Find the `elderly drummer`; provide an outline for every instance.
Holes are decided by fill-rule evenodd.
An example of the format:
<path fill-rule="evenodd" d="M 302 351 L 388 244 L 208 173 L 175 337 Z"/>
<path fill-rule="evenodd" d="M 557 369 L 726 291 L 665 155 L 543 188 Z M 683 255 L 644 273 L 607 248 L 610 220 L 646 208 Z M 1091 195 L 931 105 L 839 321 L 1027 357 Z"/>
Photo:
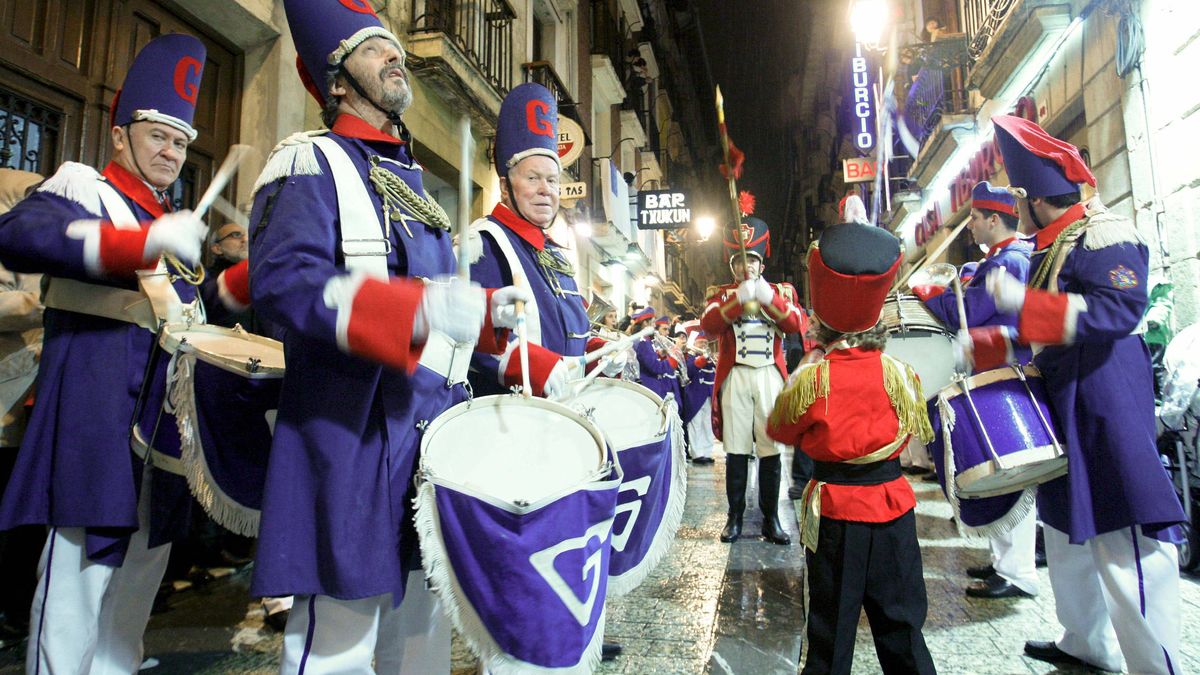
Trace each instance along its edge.
<path fill-rule="evenodd" d="M 850 672 L 860 614 L 866 610 L 882 672 L 932 673 L 936 671 L 922 632 L 928 606 L 916 530 L 915 493 L 902 475 L 898 456 L 911 437 L 933 438 L 918 378 L 913 368 L 881 352 L 888 336 L 878 317 L 902 259 L 899 241 L 884 229 L 849 221 L 827 229 L 809 251 L 808 264 L 816 337 L 827 353 L 823 360 L 800 366 L 774 405 L 766 432 L 779 442 L 791 444 L 814 459 L 814 476 L 805 488 L 801 524 L 809 588 L 805 674 Z"/>
<path fill-rule="evenodd" d="M 154 317 L 138 290 L 137 271 L 153 269 L 161 256 L 172 256 L 171 270 L 185 273 L 198 261 L 206 227 L 188 211 L 174 212 L 167 190 L 178 177 L 197 131 L 191 126 L 206 54 L 203 44 L 192 36 L 171 33 L 150 41 L 136 56 L 113 103 L 110 133 L 112 160 L 101 172 L 70 161 L 0 220 L 0 262 L 14 272 L 52 274 L 45 297 L 45 337 L 37 399 L 10 484 L 0 505 L 0 528 L 43 523 L 51 528 L 39 570 L 26 663 L 29 672 L 136 672 L 142 662 L 142 635 L 177 532 L 169 514 L 190 501 L 183 478 L 147 466 L 130 451 L 128 424 L 134 413 L 138 391 L 154 344 Z M 165 288 L 180 303 L 195 299 L 195 287 L 180 279 Z"/>
<path fill-rule="evenodd" d="M 252 591 L 256 596 L 297 596 L 284 632 L 282 672 L 360 672 L 386 672 L 448 672 L 450 629 L 418 569 L 411 490 L 421 430 L 442 412 L 467 397 L 466 366 L 474 346 L 495 349 L 505 336 L 493 328 L 514 315 L 512 301 L 525 296 L 511 288 L 487 294 L 475 285 L 448 277 L 456 270 L 448 216 L 426 192 L 401 119 L 412 100 L 404 50 L 368 7 L 335 0 L 287 0 L 284 4 L 302 79 L 321 106 L 328 133 L 298 133 L 277 146 L 258 181 L 251 218 L 251 279 L 255 311 L 281 327 L 288 360 L 271 450 Z"/>
<path fill-rule="evenodd" d="M 1019 236 L 1015 199 L 1006 189 L 995 187 L 986 181 L 976 184 L 972 191 L 972 200 L 967 228 L 975 242 L 988 250 L 968 281 L 962 282 L 966 324 L 970 327 L 999 326 L 1016 327 L 1017 315 L 1000 311 L 985 288 L 984 279 L 991 270 L 1002 269 L 1022 283 L 1027 281 L 1032 244 Z M 990 564 L 968 568 L 966 573 L 979 581 L 967 587 L 966 594 L 978 598 L 1034 597 L 1038 591 L 1038 578 L 1035 561 L 1036 515 L 1032 510 L 1010 530 L 989 536 Z M 961 326 L 954 292 L 946 292 L 946 286 L 916 285 L 911 289 L 941 321 L 952 328 Z M 1032 355 L 1027 346 L 1019 345 L 1013 350 L 1016 363 L 1027 364 Z M 1020 492 L 1004 498 L 1016 505 Z"/>
<path fill-rule="evenodd" d="M 724 242 L 734 283 L 710 289 L 700 325 L 707 334 L 720 340 L 720 348 L 714 387 L 713 426 L 715 437 L 722 440 L 727 457 L 726 488 L 728 503 L 727 522 L 719 538 L 725 543 L 736 541 L 741 534 L 750 457 L 758 456 L 759 504 L 763 515 L 762 534 L 766 540 L 784 546 L 791 542 L 780 522 L 777 505 L 782 477 L 781 454 L 785 445 L 767 437 L 766 420 L 788 375 L 782 345 L 785 333 L 805 333 L 808 318 L 798 304 L 795 288 L 789 283 L 768 283 L 763 277 L 766 258 L 770 255 L 770 234 L 767 224 L 759 218 L 747 217 L 741 225 L 727 230 Z M 752 315 L 743 309 L 753 300 L 762 310 Z M 744 243 L 745 255 L 739 253 Z"/>
<path fill-rule="evenodd" d="M 1000 311 L 1018 314 L 1016 329 L 997 326 L 970 330 L 977 369 L 1010 361 L 1016 345 L 1035 345 L 1034 362 L 1044 379 L 1069 463 L 1068 475 L 1038 487 L 1038 511 L 1043 522 L 1050 580 L 1063 633 L 1056 641 L 1026 641 L 1025 654 L 1054 663 L 1084 663 L 1107 670 L 1125 669 L 1138 673 L 1180 673 L 1180 603 L 1176 543 L 1181 542 L 1184 513 L 1156 451 L 1152 373 L 1143 337 L 1134 333 L 1148 304 L 1148 251 L 1142 237 L 1129 219 L 1082 202 L 1080 183 L 1096 186 L 1096 179 L 1075 147 L 1051 136 L 1034 122 L 1002 114 L 992 118 L 1024 232 L 1034 237 L 1028 286 L 1003 270 L 989 271 L 985 286 Z"/>

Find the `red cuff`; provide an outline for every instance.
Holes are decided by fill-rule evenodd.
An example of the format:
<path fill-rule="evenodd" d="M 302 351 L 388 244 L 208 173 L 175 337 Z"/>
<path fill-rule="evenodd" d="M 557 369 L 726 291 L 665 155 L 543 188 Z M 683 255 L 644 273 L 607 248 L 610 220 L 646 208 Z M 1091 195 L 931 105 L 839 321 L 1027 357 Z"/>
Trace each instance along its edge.
<path fill-rule="evenodd" d="M 1025 301 L 1019 316 L 1019 334 L 1022 342 L 1049 344 L 1063 344 L 1066 340 L 1066 326 L 1069 298 L 1068 294 L 1054 294 L 1038 289 L 1030 289 L 1026 291 Z"/>
<path fill-rule="evenodd" d="M 414 319 L 424 293 L 423 283 L 394 277 L 386 281 L 369 278 L 364 281 L 354 296 L 346 331 L 346 347 L 349 352 L 371 359 L 411 374 L 416 368 L 423 346 L 412 344 Z"/>
<path fill-rule="evenodd" d="M 975 370 L 982 371 L 1000 367 L 1007 363 L 1011 352 L 1010 343 L 1006 331 L 1000 326 L 988 326 L 969 329 L 972 345 Z"/>
<path fill-rule="evenodd" d="M 544 386 L 549 377 L 551 372 L 560 360 L 560 355 L 540 345 L 530 342 L 528 345 L 529 359 L 530 383 L 535 396 L 544 396 Z M 522 384 L 520 357 L 518 347 L 514 346 L 504 372 L 504 383 L 506 387 Z"/>
<path fill-rule="evenodd" d="M 926 302 L 935 297 L 938 297 L 946 291 L 946 287 L 935 285 L 919 285 L 912 287 L 912 291 L 921 300 Z"/>
<path fill-rule="evenodd" d="M 101 269 L 106 273 L 113 276 L 133 276 L 137 270 L 148 267 L 144 252 L 148 229 L 143 228 L 138 230 L 128 229 L 118 229 L 111 222 L 105 221 L 100 225 L 99 254 Z"/>
<path fill-rule="evenodd" d="M 676 361 L 672 356 L 667 356 L 666 358 L 670 365 L 672 369 L 678 369 L 679 365 L 678 361 Z"/>
<path fill-rule="evenodd" d="M 251 304 L 249 281 L 248 260 L 243 260 L 228 268 L 220 274 L 217 281 L 218 285 L 218 295 L 227 308 L 237 311 L 243 310 Z"/>
<path fill-rule="evenodd" d="M 704 356 L 698 356 L 694 361 L 695 366 L 701 369 L 706 368 L 708 364 L 708 358 Z"/>
<path fill-rule="evenodd" d="M 509 330 L 505 328 L 496 328 L 492 321 L 492 297 L 497 289 L 486 289 L 486 305 L 487 309 L 475 349 L 476 352 L 498 355 L 504 352 L 509 340 Z"/>

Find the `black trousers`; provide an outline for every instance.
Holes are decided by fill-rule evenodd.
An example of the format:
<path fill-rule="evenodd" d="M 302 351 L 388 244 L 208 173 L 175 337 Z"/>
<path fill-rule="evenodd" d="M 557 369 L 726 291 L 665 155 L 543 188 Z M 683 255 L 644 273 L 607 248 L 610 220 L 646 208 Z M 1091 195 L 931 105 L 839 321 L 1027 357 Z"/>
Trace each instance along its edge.
<path fill-rule="evenodd" d="M 887 523 L 865 523 L 821 518 L 817 552 L 806 551 L 808 574 L 809 607 L 807 625 L 808 652 L 803 674 L 847 674 L 851 671 L 857 628 L 861 611 L 866 611 L 883 673 L 936 673 L 935 668 L 922 634 L 927 611 L 927 600 L 913 510 Z"/>

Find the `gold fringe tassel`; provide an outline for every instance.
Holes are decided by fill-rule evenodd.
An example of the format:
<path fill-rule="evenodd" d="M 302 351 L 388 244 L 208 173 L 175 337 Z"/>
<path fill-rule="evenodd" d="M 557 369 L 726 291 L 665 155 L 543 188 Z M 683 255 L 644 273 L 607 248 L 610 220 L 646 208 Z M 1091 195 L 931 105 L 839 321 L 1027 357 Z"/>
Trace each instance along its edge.
<path fill-rule="evenodd" d="M 885 355 L 882 361 L 885 390 L 899 419 L 900 428 L 904 432 L 915 435 L 927 443 L 933 440 L 934 436 L 918 378 L 914 370 L 909 366 Z"/>
<path fill-rule="evenodd" d="M 808 366 L 794 374 L 791 382 L 778 397 L 769 421 L 772 425 L 791 424 L 798 420 L 816 400 L 829 395 L 829 361 L 822 361 L 816 364 Z"/>

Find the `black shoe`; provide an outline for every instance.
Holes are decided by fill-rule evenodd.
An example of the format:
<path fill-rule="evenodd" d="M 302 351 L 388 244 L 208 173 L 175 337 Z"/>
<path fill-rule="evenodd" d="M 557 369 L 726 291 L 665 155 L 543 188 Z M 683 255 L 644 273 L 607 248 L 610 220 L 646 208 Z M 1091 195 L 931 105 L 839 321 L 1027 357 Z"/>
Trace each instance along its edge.
<path fill-rule="evenodd" d="M 697 457 L 692 460 L 692 463 L 696 465 L 710 465 L 714 464 L 714 459 L 710 456 L 708 457 Z"/>
<path fill-rule="evenodd" d="M 619 643 L 613 641 L 603 640 L 601 651 L 602 657 L 602 661 L 612 661 L 623 652 L 623 646 Z"/>
<path fill-rule="evenodd" d="M 966 588 L 966 595 L 973 598 L 990 599 L 1026 597 L 1033 597 L 1033 596 L 996 574 L 982 581 L 974 583 Z"/>
<path fill-rule="evenodd" d="M 290 610 L 284 610 L 271 614 L 267 614 L 264 619 L 264 623 L 276 632 L 283 633 L 290 614 Z"/>
<path fill-rule="evenodd" d="M 970 567 L 966 569 L 966 574 L 973 579 L 985 580 L 997 573 L 991 563 L 986 565 Z"/>
<path fill-rule="evenodd" d="M 918 476 L 931 473 L 931 469 L 916 465 L 909 465 L 911 466 L 902 467 L 902 472 L 907 475 Z"/>
<path fill-rule="evenodd" d="M 720 542 L 731 543 L 737 540 L 741 533 L 743 516 L 745 505 L 745 495 L 748 476 L 748 464 L 750 459 L 749 455 L 740 455 L 733 454 L 727 455 L 726 464 L 726 490 L 729 509 L 727 522 L 720 536 Z"/>
<path fill-rule="evenodd" d="M 742 513 L 735 514 L 731 513 L 727 517 L 727 522 L 720 535 L 720 541 L 724 543 L 731 543 L 736 541 L 740 536 L 742 528 Z"/>
<path fill-rule="evenodd" d="M 1029 640 L 1025 642 L 1024 649 L 1025 654 L 1033 658 L 1050 663 L 1067 665 L 1089 666 L 1084 661 L 1059 649 L 1054 641 L 1047 641 Z"/>

